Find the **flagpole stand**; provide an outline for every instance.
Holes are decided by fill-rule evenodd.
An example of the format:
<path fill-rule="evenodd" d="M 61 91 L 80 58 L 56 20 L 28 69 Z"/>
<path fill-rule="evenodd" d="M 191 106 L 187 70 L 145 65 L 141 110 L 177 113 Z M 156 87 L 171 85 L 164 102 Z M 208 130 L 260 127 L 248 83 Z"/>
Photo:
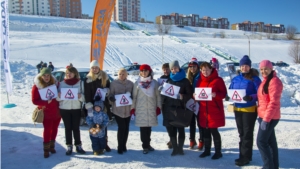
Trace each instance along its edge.
<path fill-rule="evenodd" d="M 3 108 L 11 108 L 16 107 L 16 104 L 12 103 L 9 103 L 9 99 L 8 94 L 7 92 L 7 97 L 8 103 L 4 105 L 3 104 Z"/>

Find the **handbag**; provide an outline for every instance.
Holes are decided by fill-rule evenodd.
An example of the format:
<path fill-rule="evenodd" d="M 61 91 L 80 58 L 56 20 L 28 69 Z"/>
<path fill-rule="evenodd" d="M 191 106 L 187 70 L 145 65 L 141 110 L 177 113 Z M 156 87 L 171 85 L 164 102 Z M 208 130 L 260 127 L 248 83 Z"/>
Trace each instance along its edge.
<path fill-rule="evenodd" d="M 38 109 L 40 108 L 36 107 L 33 112 L 32 117 L 32 119 L 34 123 L 43 123 L 44 117 L 44 107 L 41 108 L 43 109 Z"/>
<path fill-rule="evenodd" d="M 193 111 L 190 111 L 189 109 L 178 107 L 177 106 L 172 108 L 171 109 L 169 112 L 169 124 L 175 127 L 188 127 L 190 125 L 193 114 Z"/>

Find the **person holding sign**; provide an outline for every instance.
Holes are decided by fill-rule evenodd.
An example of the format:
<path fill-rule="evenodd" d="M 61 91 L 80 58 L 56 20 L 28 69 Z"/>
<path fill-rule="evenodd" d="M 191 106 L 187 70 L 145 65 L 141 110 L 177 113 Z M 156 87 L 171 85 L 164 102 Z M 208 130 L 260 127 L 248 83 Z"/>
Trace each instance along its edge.
<path fill-rule="evenodd" d="M 32 101 L 33 104 L 38 106 L 39 109 L 43 109 L 44 115 L 43 125 L 44 129 L 43 134 L 43 142 L 44 158 L 48 158 L 50 156 L 49 152 L 53 153 L 52 154 L 56 153 L 55 146 L 55 142 L 58 130 L 58 127 L 61 120 L 61 117 L 59 113 L 59 107 L 58 103 L 55 98 L 51 97 L 48 97 L 48 100 L 42 100 L 42 98 L 39 91 L 40 89 L 44 89 L 52 85 L 59 86 L 59 82 L 57 82 L 55 78 L 51 75 L 51 70 L 47 68 L 43 68 L 40 72 L 34 79 L 34 84 L 31 91 Z"/>
<path fill-rule="evenodd" d="M 257 145 L 261 155 L 264 164 L 262 168 L 279 168 L 278 148 L 276 138 L 275 131 L 275 127 L 278 123 L 280 118 L 280 101 L 283 88 L 283 85 L 281 81 L 277 76 L 275 70 L 274 72 L 272 63 L 268 60 L 262 60 L 259 65 L 261 74 L 264 79 L 258 89 L 257 96 L 258 94 L 258 108 L 257 108 L 259 119 L 258 117 L 258 121 L 260 125 L 258 130 L 257 139 Z"/>
<path fill-rule="evenodd" d="M 140 72 L 138 80 L 134 83 L 133 92 L 133 102 L 132 102 L 130 114 L 135 116 L 135 125 L 140 127 L 140 132 L 143 150 L 143 154 L 147 154 L 150 151 L 154 151 L 154 148 L 150 145 L 151 137 L 151 126 L 157 126 L 158 124 L 157 116 L 161 113 L 161 98 L 160 94 L 158 90 L 158 81 L 154 80 L 152 74 L 152 70 L 150 66 L 146 64 L 142 64 L 140 67 Z"/>
<path fill-rule="evenodd" d="M 162 111 L 163 113 L 163 125 L 167 127 L 167 131 L 169 132 L 169 136 L 171 137 L 171 141 L 173 149 L 171 156 L 180 155 L 184 155 L 183 148 L 184 143 L 185 139 L 185 128 L 183 127 L 178 127 L 170 124 L 170 122 L 174 119 L 170 119 L 172 114 L 174 112 L 174 108 L 177 113 L 184 113 L 186 103 L 191 97 L 192 99 L 192 87 L 189 81 L 186 77 L 185 71 L 181 69 L 177 60 L 170 62 L 169 65 L 171 70 L 170 77 L 169 81 L 167 83 L 180 87 L 178 95 L 175 98 L 166 96 L 162 96 L 162 103 L 163 107 Z M 163 90 L 161 86 L 159 90 Z M 177 135 L 177 131 L 178 133 L 178 138 Z"/>
<path fill-rule="evenodd" d="M 258 76 L 258 71 L 251 67 L 251 60 L 246 54 L 240 61 L 240 70 L 239 74 L 232 79 L 229 89 L 244 89 L 247 95 L 243 96 L 238 96 L 247 103 L 234 103 L 234 109 L 235 119 L 240 138 L 239 147 L 239 158 L 235 160 L 235 164 L 239 166 L 243 166 L 247 164 L 252 161 L 253 139 L 253 133 L 255 125 L 255 122 L 257 118 L 257 110 L 256 112 L 257 107 L 256 103 L 257 99 L 257 91 L 259 86 L 261 82 L 260 78 Z M 228 95 L 225 99 L 227 101 L 230 99 Z M 233 98 L 237 97 L 237 92 L 236 95 L 231 97 Z"/>
<path fill-rule="evenodd" d="M 200 123 L 200 126 L 204 128 L 204 145 L 205 151 L 198 157 L 203 158 L 209 155 L 210 157 L 212 140 L 211 135 L 213 138 L 215 149 L 215 153 L 212 157 L 212 159 L 218 159 L 222 157 L 221 148 L 221 138 L 220 134 L 218 130 L 219 127 L 225 126 L 225 117 L 223 105 L 223 100 L 227 93 L 225 84 L 222 78 L 218 74 L 217 70 L 211 66 L 208 62 L 205 62 L 200 65 L 201 75 L 201 80 L 198 81 L 196 88 L 200 87 L 201 88 L 205 87 L 207 88 L 211 88 L 211 94 L 212 100 L 201 100 L 200 105 L 198 119 Z"/>
<path fill-rule="evenodd" d="M 121 68 L 118 72 L 118 79 L 115 80 L 111 82 L 110 88 L 109 101 L 111 102 L 113 115 L 114 114 L 115 114 L 115 118 L 118 125 L 117 137 L 118 143 L 118 154 L 123 154 L 123 152 L 127 152 L 127 148 L 126 145 L 129 133 L 130 117 L 130 115 L 131 105 L 121 106 L 117 107 L 116 104 L 116 100 L 115 95 L 130 93 L 130 97 L 133 89 L 133 84 L 134 83 L 129 80 L 127 80 L 127 76 L 128 74 L 126 70 L 127 69 Z"/>
<path fill-rule="evenodd" d="M 202 150 L 203 148 L 203 128 L 199 125 L 198 116 L 198 115 L 193 114 L 193 117 L 190 124 L 190 148 L 193 149 L 195 145 L 197 145 L 195 138 L 196 130 L 196 121 L 199 131 L 199 139 L 198 150 Z M 198 62 L 197 58 L 192 58 L 189 62 L 187 74 L 187 78 L 190 82 L 192 86 L 193 92 L 194 94 L 195 90 L 195 87 L 199 79 L 201 79 L 200 76 L 200 71 Z"/>
<path fill-rule="evenodd" d="M 60 83 L 58 97 L 55 99 L 60 102 L 59 103 L 60 113 L 64 123 L 65 129 L 65 137 L 67 148 L 66 155 L 71 155 L 73 149 L 72 134 L 75 140 L 74 144 L 76 147 L 76 151 L 81 154 L 85 154 L 85 152 L 82 148 L 82 144 L 80 134 L 80 128 L 81 110 L 82 102 L 84 102 L 84 94 L 83 85 L 78 72 L 76 68 L 74 67 L 67 66 L 65 73 L 65 77 L 63 81 Z M 62 89 L 68 89 L 66 93 L 62 93 Z M 71 89 L 77 89 L 77 93 L 72 92 L 73 90 Z M 78 99 L 74 100 L 75 96 L 76 94 Z"/>
<path fill-rule="evenodd" d="M 87 78 L 84 84 L 85 102 L 86 100 L 85 108 L 89 111 L 87 112 L 92 112 L 94 101 L 95 96 L 97 93 L 97 89 L 100 88 L 106 90 L 106 96 L 101 96 L 106 98 L 104 102 L 105 108 L 103 111 L 107 113 L 109 117 L 109 119 L 112 119 L 109 102 L 107 96 L 109 95 L 109 91 L 110 83 L 108 76 L 105 71 L 102 71 L 97 60 L 93 60 L 90 64 L 90 71 L 87 76 Z M 112 151 L 111 150 L 109 146 L 107 144 L 105 150 L 108 152 Z M 105 131 L 107 137 L 107 130 L 106 132 Z"/>

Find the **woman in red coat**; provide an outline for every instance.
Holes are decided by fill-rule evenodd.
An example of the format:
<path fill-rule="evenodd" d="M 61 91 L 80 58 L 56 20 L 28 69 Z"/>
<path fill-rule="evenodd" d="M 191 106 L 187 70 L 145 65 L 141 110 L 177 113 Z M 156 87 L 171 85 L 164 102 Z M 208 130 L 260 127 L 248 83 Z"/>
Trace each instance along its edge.
<path fill-rule="evenodd" d="M 38 106 L 39 110 L 40 109 L 44 108 L 44 117 L 43 124 L 44 128 L 43 137 L 44 145 L 43 143 L 44 149 L 44 158 L 48 158 L 49 156 L 49 152 L 54 153 L 56 153 L 55 148 L 54 150 L 55 144 L 55 140 L 57 135 L 59 123 L 60 123 L 61 117 L 59 113 L 59 104 L 56 100 L 56 98 L 50 98 L 46 101 L 41 99 L 39 92 L 39 90 L 45 88 L 54 84 L 58 87 L 58 82 L 57 85 L 55 79 L 51 74 L 51 70 L 47 68 L 43 68 L 37 76 L 35 77 L 34 81 L 34 85 L 32 88 L 32 102 L 33 104 Z"/>
<path fill-rule="evenodd" d="M 226 87 L 224 82 L 222 78 L 218 76 L 216 69 L 211 66 L 208 62 L 205 62 L 200 65 L 201 77 L 196 86 L 196 88 L 203 87 L 207 87 L 212 89 L 212 101 L 200 101 L 199 112 L 199 117 L 200 126 L 204 128 L 204 143 L 205 151 L 198 157 L 203 158 L 210 155 L 211 145 L 211 134 L 213 137 L 215 148 L 215 153 L 212 157 L 212 159 L 218 159 L 222 157 L 221 148 L 221 137 L 217 127 L 221 127 L 225 125 L 225 117 L 223 105 L 223 101 L 222 101 L 225 97 L 227 93 Z"/>

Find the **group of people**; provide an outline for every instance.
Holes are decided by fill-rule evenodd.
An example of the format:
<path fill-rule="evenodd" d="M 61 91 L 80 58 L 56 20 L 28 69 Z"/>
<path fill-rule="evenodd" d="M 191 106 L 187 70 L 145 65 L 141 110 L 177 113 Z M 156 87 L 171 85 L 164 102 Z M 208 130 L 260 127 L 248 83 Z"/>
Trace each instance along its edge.
<path fill-rule="evenodd" d="M 199 104 L 199 108 L 190 120 L 190 149 L 196 146 L 200 150 L 205 149 L 198 157 L 203 158 L 211 155 L 212 140 L 216 149 L 211 159 L 218 159 L 222 157 L 222 140 L 218 128 L 225 125 L 225 115 L 223 105 L 223 98 L 226 102 L 230 99 L 223 79 L 219 77 L 218 72 L 210 63 L 205 62 L 198 66 L 197 58 L 191 58 L 187 74 L 180 67 L 177 60 L 162 65 L 163 76 L 160 77 L 168 80 L 164 83 L 180 87 L 178 95 L 174 98 L 159 94 L 165 88 L 153 78 L 153 70 L 148 64 L 141 64 L 139 77 L 134 83 L 127 79 L 128 72 L 122 68 L 118 71 L 118 78 L 110 83 L 107 74 L 101 70 L 97 61 L 93 60 L 90 64 L 90 71 L 85 82 L 80 81 L 77 70 L 72 66 L 67 67 L 65 80 L 60 83 L 56 82 L 49 69 L 42 69 L 35 79 L 35 84 L 32 89 L 32 102 L 40 108 L 44 108 L 45 117 L 43 122 L 44 128 L 44 158 L 49 157 L 49 153 L 55 153 L 55 140 L 59 123 L 62 116 L 65 127 L 67 150 L 66 155 L 72 154 L 72 133 L 75 141 L 76 151 L 82 154 L 86 153 L 81 147 L 80 131 L 79 126 L 81 105 L 84 101 L 88 113 L 86 120 L 90 128 L 90 137 L 94 155 L 98 155 L 111 150 L 107 144 L 108 139 L 107 134 L 108 117 L 107 112 L 111 105 L 114 116 L 118 125 L 117 138 L 118 145 L 117 149 L 118 155 L 127 152 L 127 143 L 129 132 L 130 119 L 134 118 L 136 126 L 140 127 L 140 134 L 141 144 L 143 155 L 155 150 L 151 145 L 151 137 L 152 127 L 158 125 L 158 117 L 162 112 L 163 124 L 166 128 L 170 140 L 167 144 L 172 151 L 170 156 L 184 155 L 183 147 L 185 140 L 185 128 L 173 125 L 171 115 L 175 111 L 180 114 L 189 99 L 195 99 L 195 89 L 201 87 L 211 88 L 211 100 L 194 101 Z M 283 85 L 273 69 L 271 61 L 265 60 L 261 61 L 259 68 L 264 81 L 260 80 L 258 71 L 252 67 L 251 59 L 246 54 L 240 61 L 240 71 L 237 76 L 232 79 L 229 89 L 244 89 L 246 94 L 242 99 L 247 103 L 234 103 L 234 109 L 235 119 L 239 135 L 239 156 L 234 163 L 239 166 L 247 165 L 252 160 L 253 136 L 255 122 L 258 115 L 259 128 L 257 139 L 257 144 L 264 163 L 264 168 L 279 168 L 277 143 L 274 129 L 280 118 L 280 101 Z M 58 86 L 58 98 L 52 98 L 44 102 L 39 95 L 38 90 L 54 84 Z M 78 88 L 78 100 L 60 100 L 60 92 L 61 88 Z M 117 107 L 115 95 L 126 94 L 133 100 L 131 105 Z M 99 88 L 107 92 L 103 97 L 96 94 Z M 196 123 L 199 130 L 198 146 L 196 140 Z"/>
<path fill-rule="evenodd" d="M 40 63 L 36 65 L 36 67 L 39 74 L 41 70 L 41 69 L 49 67 L 48 68 L 52 71 L 54 70 L 54 67 L 52 63 L 53 62 L 49 62 L 49 64 L 47 67 L 47 63 L 42 61 Z"/>

